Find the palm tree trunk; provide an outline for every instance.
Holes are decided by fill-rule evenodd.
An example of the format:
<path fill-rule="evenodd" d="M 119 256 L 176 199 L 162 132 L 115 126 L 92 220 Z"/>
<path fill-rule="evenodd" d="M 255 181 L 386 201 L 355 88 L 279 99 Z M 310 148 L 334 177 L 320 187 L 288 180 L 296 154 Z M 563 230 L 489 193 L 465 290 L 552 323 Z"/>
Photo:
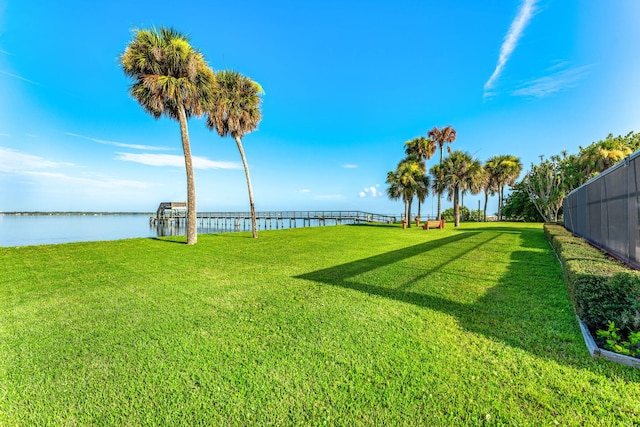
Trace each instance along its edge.
<path fill-rule="evenodd" d="M 244 168 L 245 172 L 248 189 L 249 198 L 250 204 L 250 208 L 252 223 L 252 234 L 253 238 L 258 238 L 257 229 L 257 225 L 253 194 L 252 187 L 249 170 L 242 144 L 239 136 L 235 136 L 235 140 L 240 153 Z"/>
<path fill-rule="evenodd" d="M 488 198 L 489 196 L 488 191 L 485 190 L 485 200 L 483 213 L 484 215 L 483 222 L 486 222 L 487 220 L 487 210 Z"/>
<path fill-rule="evenodd" d="M 462 191 L 461 194 L 461 202 L 460 200 L 461 208 L 461 216 L 460 221 L 463 222 L 465 221 L 464 212 L 464 191 Z"/>
<path fill-rule="evenodd" d="M 404 218 L 407 222 L 407 225 L 409 220 L 409 215 L 408 213 L 410 208 L 409 204 L 409 200 L 405 199 L 404 202 Z"/>
<path fill-rule="evenodd" d="M 455 188 L 454 191 L 453 199 L 454 207 L 454 226 L 458 228 L 460 221 L 460 214 L 459 197 L 459 193 L 458 188 Z"/>
<path fill-rule="evenodd" d="M 411 207 L 413 199 L 413 196 L 412 198 L 408 200 L 408 204 L 407 221 L 407 228 L 411 228 Z"/>
<path fill-rule="evenodd" d="M 502 221 L 502 216 L 503 198 L 503 186 L 500 186 L 499 199 L 499 204 L 498 211 L 499 221 Z"/>
<path fill-rule="evenodd" d="M 438 190 L 437 214 L 437 220 L 441 220 L 441 200 L 442 192 Z M 439 146 L 440 150 L 440 169 L 442 166 L 443 148 L 443 144 Z"/>
<path fill-rule="evenodd" d="M 178 116 L 180 127 L 186 171 L 187 183 L 187 245 L 193 245 L 197 243 L 197 221 L 196 198 L 195 182 L 193 166 L 187 124 L 187 119 L 184 107 L 180 106 L 178 109 Z"/>

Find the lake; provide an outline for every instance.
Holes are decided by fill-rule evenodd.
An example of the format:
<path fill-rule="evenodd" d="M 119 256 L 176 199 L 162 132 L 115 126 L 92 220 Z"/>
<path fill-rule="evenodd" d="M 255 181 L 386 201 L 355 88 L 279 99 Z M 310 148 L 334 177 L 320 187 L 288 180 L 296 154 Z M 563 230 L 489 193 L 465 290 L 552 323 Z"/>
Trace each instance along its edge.
<path fill-rule="evenodd" d="M 184 222 L 158 225 L 152 225 L 149 221 L 151 214 L 109 214 L 91 213 L 69 214 L 54 213 L 32 214 L 0 214 L 0 246 L 21 246 L 90 241 L 117 240 L 131 238 L 157 237 L 185 235 L 186 229 Z M 395 216 L 373 214 L 357 211 L 304 211 L 287 213 L 269 212 L 258 213 L 258 230 L 269 230 L 355 223 L 361 221 L 374 221 L 383 222 L 394 221 Z M 208 234 L 224 232 L 251 231 L 251 224 L 247 214 L 243 214 L 241 219 L 220 216 L 199 218 L 197 222 L 198 234 Z"/>
<path fill-rule="evenodd" d="M 150 214 L 107 214 L 65 215 L 53 214 L 51 215 L 0 215 L 0 246 L 19 246 L 62 243 L 88 241 L 115 240 L 130 238 L 138 238 L 177 235 L 185 235 L 184 227 L 150 226 L 149 221 Z M 197 228 L 199 233 L 212 233 L 224 230 L 215 230 L 205 226 Z"/>

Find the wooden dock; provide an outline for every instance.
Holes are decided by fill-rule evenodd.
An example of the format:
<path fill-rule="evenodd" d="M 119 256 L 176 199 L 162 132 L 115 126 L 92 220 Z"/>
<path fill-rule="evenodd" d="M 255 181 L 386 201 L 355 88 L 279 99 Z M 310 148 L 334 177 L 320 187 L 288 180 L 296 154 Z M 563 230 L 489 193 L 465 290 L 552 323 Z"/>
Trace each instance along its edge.
<path fill-rule="evenodd" d="M 374 223 L 395 223 L 397 219 L 393 216 L 357 211 L 270 211 L 268 212 L 256 212 L 256 218 L 258 229 L 263 230 L 347 224 Z M 251 229 L 251 216 L 249 212 L 199 212 L 197 216 L 198 226 L 212 228 L 219 230 L 244 231 Z M 181 206 L 176 209 L 167 208 L 158 210 L 157 214 L 150 217 L 150 226 L 182 226 L 186 224 L 186 210 Z"/>

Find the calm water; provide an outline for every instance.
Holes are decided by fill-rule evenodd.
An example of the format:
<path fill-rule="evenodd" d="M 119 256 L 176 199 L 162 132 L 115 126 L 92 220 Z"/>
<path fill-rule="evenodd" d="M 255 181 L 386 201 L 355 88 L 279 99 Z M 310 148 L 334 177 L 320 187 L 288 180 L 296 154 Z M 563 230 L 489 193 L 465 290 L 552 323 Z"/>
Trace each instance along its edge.
<path fill-rule="evenodd" d="M 184 225 L 179 226 L 149 226 L 149 214 L 133 214 L 99 215 L 88 214 L 86 215 L 0 215 L 0 246 L 20 246 L 90 241 L 113 240 L 136 238 L 183 235 L 187 234 Z M 217 224 L 205 221 L 198 221 L 198 233 L 203 234 L 230 231 L 239 231 L 250 230 L 250 226 L 247 222 L 240 229 L 232 229 L 230 224 Z M 282 223 L 259 223 L 259 229 L 270 229 L 296 227 L 303 227 L 301 220 L 293 225 L 286 221 Z"/>
<path fill-rule="evenodd" d="M 143 215 L 24 215 L 20 216 L 6 215 L 0 215 L 0 246 L 18 246 L 104 240 L 113 240 L 137 237 L 150 237 L 157 236 L 157 231 L 149 226 L 149 215 Z"/>

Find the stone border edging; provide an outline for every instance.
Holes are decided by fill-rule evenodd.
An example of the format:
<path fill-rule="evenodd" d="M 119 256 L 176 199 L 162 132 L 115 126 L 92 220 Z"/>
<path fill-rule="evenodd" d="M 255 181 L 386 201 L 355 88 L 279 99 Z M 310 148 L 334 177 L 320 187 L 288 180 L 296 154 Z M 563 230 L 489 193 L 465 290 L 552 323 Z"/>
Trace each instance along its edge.
<path fill-rule="evenodd" d="M 635 368 L 640 368 L 640 359 L 620 354 L 607 350 L 599 348 L 586 325 L 577 316 L 584 340 L 589 352 L 593 358 L 600 358 Z"/>

